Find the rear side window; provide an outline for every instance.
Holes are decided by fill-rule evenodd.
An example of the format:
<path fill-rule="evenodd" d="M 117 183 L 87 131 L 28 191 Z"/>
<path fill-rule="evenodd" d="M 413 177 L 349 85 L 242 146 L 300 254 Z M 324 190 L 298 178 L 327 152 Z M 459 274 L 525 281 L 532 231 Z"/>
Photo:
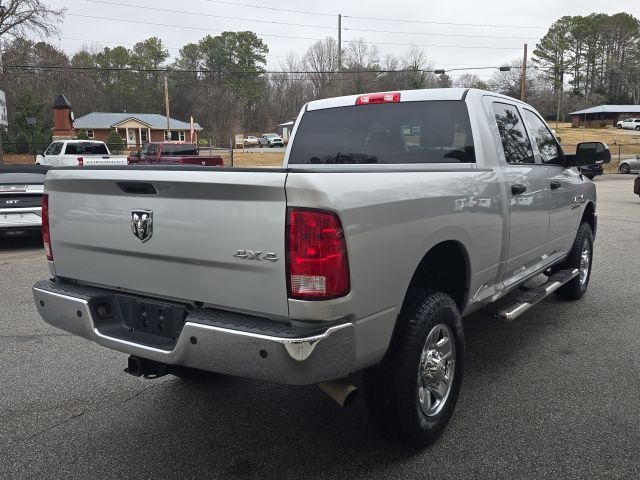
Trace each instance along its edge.
<path fill-rule="evenodd" d="M 198 155 L 197 150 L 193 144 L 165 144 L 162 151 L 162 155 L 179 156 L 185 156 Z"/>
<path fill-rule="evenodd" d="M 474 147 L 466 104 L 462 101 L 423 101 L 362 105 L 309 111 L 302 116 L 289 157 L 289 164 L 391 164 L 414 163 L 475 163 Z"/>
<path fill-rule="evenodd" d="M 82 154 L 87 155 L 91 154 L 100 155 L 107 155 L 108 151 L 105 144 L 99 143 L 67 143 L 65 150 L 65 154 L 72 155 L 80 155 Z"/>
<path fill-rule="evenodd" d="M 547 127 L 546 123 L 530 110 L 524 109 L 526 119 L 532 136 L 539 150 L 543 163 L 553 163 L 558 161 L 560 157 L 560 151 L 559 146 L 555 138 Z"/>
<path fill-rule="evenodd" d="M 506 161 L 512 164 L 531 164 L 535 163 L 535 159 L 531 145 L 521 117 L 516 107 L 508 104 L 497 102 L 493 104 L 493 109 L 501 140 Z"/>
<path fill-rule="evenodd" d="M 62 152 L 63 142 L 53 142 L 47 149 L 45 153 L 47 155 L 58 155 Z"/>

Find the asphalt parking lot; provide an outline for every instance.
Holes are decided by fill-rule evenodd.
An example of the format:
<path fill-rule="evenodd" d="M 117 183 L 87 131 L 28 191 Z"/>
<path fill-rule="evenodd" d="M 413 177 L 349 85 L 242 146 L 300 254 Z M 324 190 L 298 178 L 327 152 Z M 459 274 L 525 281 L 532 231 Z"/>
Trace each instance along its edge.
<path fill-rule="evenodd" d="M 0 478 L 439 478 L 640 478 L 640 322 L 638 285 L 640 269 L 640 199 L 632 194 L 633 176 L 610 175 L 598 179 L 599 225 L 591 283 L 586 298 L 571 304 L 551 297 L 510 325 L 477 314 L 466 319 L 467 355 L 464 387 L 453 421 L 439 442 L 427 450 L 417 451 L 385 442 L 368 423 L 362 399 L 349 409 L 339 409 L 316 387 L 285 387 L 236 378 L 197 383 L 166 377 L 156 380 L 137 379 L 122 373 L 127 357 L 48 326 L 38 316 L 29 290 L 35 281 L 48 275 L 41 244 L 32 238 L 0 239 Z"/>

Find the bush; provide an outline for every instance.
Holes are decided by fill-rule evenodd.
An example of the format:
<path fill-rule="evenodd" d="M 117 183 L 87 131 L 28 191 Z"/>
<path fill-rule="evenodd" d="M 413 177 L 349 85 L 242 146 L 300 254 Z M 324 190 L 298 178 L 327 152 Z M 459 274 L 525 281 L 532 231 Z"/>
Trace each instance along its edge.
<path fill-rule="evenodd" d="M 21 132 L 15 136 L 15 145 L 16 153 L 20 154 L 24 154 L 29 153 L 30 147 L 29 140 L 25 133 Z"/>
<path fill-rule="evenodd" d="M 89 140 L 89 138 L 86 132 L 87 131 L 82 130 L 81 129 L 77 135 L 77 139 L 80 140 Z"/>
<path fill-rule="evenodd" d="M 6 153 L 10 154 L 15 153 L 15 145 L 14 141 L 10 136 L 7 131 L 3 131 L 1 135 L 1 140 L 4 153 Z"/>
<path fill-rule="evenodd" d="M 124 141 L 120 135 L 114 130 L 110 132 L 110 133 L 106 141 L 108 147 L 111 153 L 119 153 L 123 149 L 124 145 Z"/>

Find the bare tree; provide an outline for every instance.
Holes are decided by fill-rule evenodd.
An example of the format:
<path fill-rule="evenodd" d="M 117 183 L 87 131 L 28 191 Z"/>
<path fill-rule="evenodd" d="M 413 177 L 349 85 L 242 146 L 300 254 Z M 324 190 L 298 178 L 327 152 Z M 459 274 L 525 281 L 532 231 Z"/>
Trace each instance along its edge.
<path fill-rule="evenodd" d="M 360 38 L 349 41 L 347 45 L 345 56 L 345 62 L 346 70 L 353 72 L 347 75 L 345 79 L 348 81 L 349 88 L 352 93 L 361 93 L 370 90 L 372 85 L 376 80 L 376 74 L 368 71 L 379 69 L 379 51 L 377 47 L 366 42 L 364 38 Z"/>
<path fill-rule="evenodd" d="M 457 87 L 467 88 L 471 88 L 488 89 L 487 83 L 483 81 L 475 74 L 466 73 L 459 76 L 452 84 Z"/>
<path fill-rule="evenodd" d="M 407 79 L 408 87 L 416 89 L 431 88 L 437 84 L 437 80 L 434 74 L 426 71 L 432 69 L 432 65 L 428 60 L 423 50 L 412 44 L 409 50 L 402 60 L 403 65 L 403 69 L 407 71 Z"/>
<path fill-rule="evenodd" d="M 10 0 L 0 7 L 0 36 L 5 37 L 19 38 L 26 37 L 28 33 L 32 33 L 42 38 L 56 36 L 60 33 L 56 24 L 60 23 L 63 19 L 66 8 L 56 9 L 51 7 L 46 3 L 41 0 Z"/>
<path fill-rule="evenodd" d="M 320 98 L 330 93 L 330 88 L 336 77 L 335 73 L 338 69 L 338 52 L 337 43 L 333 37 L 327 37 L 316 42 L 310 46 L 303 58 L 302 63 L 303 69 L 312 72 L 307 74 L 314 90 L 314 97 Z"/>

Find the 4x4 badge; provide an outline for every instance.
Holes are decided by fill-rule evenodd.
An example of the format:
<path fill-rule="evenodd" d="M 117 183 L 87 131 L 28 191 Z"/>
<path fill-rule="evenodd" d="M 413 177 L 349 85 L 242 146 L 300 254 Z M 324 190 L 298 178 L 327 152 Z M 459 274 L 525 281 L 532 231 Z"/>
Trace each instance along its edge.
<path fill-rule="evenodd" d="M 131 210 L 131 229 L 133 234 L 143 243 L 147 241 L 152 237 L 153 231 L 153 212 L 150 210 Z"/>

